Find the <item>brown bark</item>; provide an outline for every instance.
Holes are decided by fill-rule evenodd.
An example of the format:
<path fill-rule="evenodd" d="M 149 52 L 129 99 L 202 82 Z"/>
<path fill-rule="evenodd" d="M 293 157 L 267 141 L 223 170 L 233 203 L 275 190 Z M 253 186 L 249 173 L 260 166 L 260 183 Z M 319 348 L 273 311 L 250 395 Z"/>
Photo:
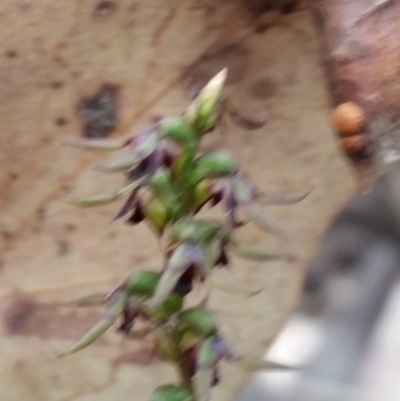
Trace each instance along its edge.
<path fill-rule="evenodd" d="M 353 101 L 363 108 L 366 123 L 360 134 L 366 137 L 368 144 L 367 151 L 350 156 L 358 170 L 365 173 L 365 167 L 370 173 L 380 171 L 382 167 L 399 158 L 400 150 L 400 0 L 395 0 L 312 0 L 311 3 L 314 19 L 322 41 L 322 54 L 330 87 L 333 106 L 337 106 L 345 102 Z"/>

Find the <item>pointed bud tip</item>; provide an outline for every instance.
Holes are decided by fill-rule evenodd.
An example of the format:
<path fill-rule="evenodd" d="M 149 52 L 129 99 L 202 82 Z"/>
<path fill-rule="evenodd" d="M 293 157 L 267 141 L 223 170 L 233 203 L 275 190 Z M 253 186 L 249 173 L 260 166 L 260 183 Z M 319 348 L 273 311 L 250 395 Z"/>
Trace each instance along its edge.
<path fill-rule="evenodd" d="M 68 351 L 65 351 L 61 353 L 58 355 L 57 355 L 56 359 L 60 359 L 65 357 L 71 354 L 71 352 L 67 350 Z"/>
<path fill-rule="evenodd" d="M 216 81 L 222 85 L 224 84 L 227 78 L 228 70 L 228 68 L 226 67 L 220 71 L 214 78 Z"/>

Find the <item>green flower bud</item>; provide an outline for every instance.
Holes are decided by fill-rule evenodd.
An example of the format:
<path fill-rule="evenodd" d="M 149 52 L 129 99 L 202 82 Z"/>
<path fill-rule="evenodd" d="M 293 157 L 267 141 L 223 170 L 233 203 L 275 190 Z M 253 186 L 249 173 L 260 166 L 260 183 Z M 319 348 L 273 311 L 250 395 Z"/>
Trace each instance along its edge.
<path fill-rule="evenodd" d="M 196 208 L 201 206 L 210 199 L 212 193 L 211 190 L 211 184 L 209 180 L 205 179 L 203 180 L 202 180 L 196 185 L 194 193 L 195 206 Z"/>
<path fill-rule="evenodd" d="M 177 195 L 172 181 L 170 172 L 164 168 L 160 168 L 152 175 L 150 182 L 151 185 L 163 201 L 164 201 L 170 206 L 177 203 Z"/>
<path fill-rule="evenodd" d="M 159 320 L 163 320 L 179 312 L 182 308 L 183 302 L 183 297 L 177 294 L 171 294 L 164 303 L 153 312 L 152 315 L 153 318 Z"/>
<path fill-rule="evenodd" d="M 202 90 L 198 96 L 188 108 L 184 114 L 185 121 L 202 134 L 210 130 L 214 126 L 217 119 L 218 107 L 222 99 L 222 93 L 227 74 L 227 69 L 224 69 L 213 78 L 209 82 Z"/>
<path fill-rule="evenodd" d="M 180 333 L 179 334 L 179 343 L 180 349 L 184 351 L 190 349 L 197 344 L 203 339 L 202 337 L 190 331 L 187 330 Z"/>
<path fill-rule="evenodd" d="M 172 192 L 173 190 L 172 182 L 170 174 L 167 170 L 163 168 L 159 168 L 152 176 L 150 182 L 153 187 L 158 191 L 161 193 L 165 193 Z"/>
<path fill-rule="evenodd" d="M 182 118 L 176 117 L 171 117 L 163 120 L 159 128 L 159 133 L 162 139 L 163 138 L 169 139 L 181 145 L 191 145 L 197 143 L 197 137 L 196 133 L 190 125 L 185 122 Z"/>
<path fill-rule="evenodd" d="M 170 233 L 170 238 L 172 242 L 178 242 L 193 241 L 195 234 L 196 227 L 192 220 L 188 219 L 180 219 L 171 226 Z"/>
<path fill-rule="evenodd" d="M 219 232 L 219 228 L 214 226 L 214 225 L 205 221 L 197 221 L 196 224 L 196 230 L 195 235 L 196 241 L 202 244 L 206 244 L 213 240 L 217 235 Z"/>
<path fill-rule="evenodd" d="M 189 392 L 185 388 L 174 385 L 164 385 L 157 388 L 152 394 L 149 401 L 192 401 L 192 398 Z"/>
<path fill-rule="evenodd" d="M 163 358 L 168 361 L 176 361 L 177 356 L 176 353 L 176 348 L 169 337 L 164 331 L 161 327 L 157 332 L 158 335 L 157 340 L 157 351 L 159 355 Z"/>
<path fill-rule="evenodd" d="M 210 241 L 215 238 L 219 231 L 219 228 L 214 226 L 214 225 L 205 221 L 197 221 L 189 219 L 181 219 L 173 224 L 171 228 L 170 234 L 170 238 L 172 242 L 194 242 L 202 244 L 208 243 Z"/>
<path fill-rule="evenodd" d="M 155 272 L 151 271 L 139 271 L 131 274 L 125 282 L 125 287 L 127 291 L 130 295 L 149 296 L 153 294 L 156 287 L 159 281 L 160 277 L 160 273 Z"/>
<path fill-rule="evenodd" d="M 212 152 L 214 153 L 209 153 L 199 158 L 196 162 L 195 172 L 196 176 L 199 180 L 206 177 L 227 176 L 232 176 L 238 172 L 238 167 L 236 163 L 230 155 L 224 152 Z"/>
<path fill-rule="evenodd" d="M 179 317 L 179 321 L 180 325 L 183 330 L 187 329 L 203 337 L 207 337 L 216 334 L 218 330 L 214 317 L 209 312 L 204 309 L 200 307 L 195 307 L 184 310 L 180 313 Z"/>
<path fill-rule="evenodd" d="M 162 201 L 156 198 L 155 198 L 143 205 L 143 209 L 146 216 L 159 233 L 161 234 L 169 220 L 169 214 L 168 209 Z"/>

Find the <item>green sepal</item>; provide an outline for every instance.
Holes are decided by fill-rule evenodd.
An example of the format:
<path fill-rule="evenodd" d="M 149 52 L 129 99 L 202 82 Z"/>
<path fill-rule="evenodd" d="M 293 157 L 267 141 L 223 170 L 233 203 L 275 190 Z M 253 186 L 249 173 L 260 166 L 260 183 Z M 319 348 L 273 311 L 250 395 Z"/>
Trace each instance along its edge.
<path fill-rule="evenodd" d="M 166 268 L 162 274 L 154 292 L 153 296 L 149 301 L 147 305 L 150 311 L 154 311 L 165 302 L 172 292 L 179 279 L 187 267 L 189 254 L 188 246 L 185 244 L 180 244 L 174 251 L 167 262 Z"/>
<path fill-rule="evenodd" d="M 278 222 L 273 218 L 264 212 L 262 208 L 258 204 L 254 203 L 250 203 L 245 205 L 241 205 L 243 211 L 246 216 L 257 226 L 263 230 L 270 233 L 282 238 L 288 239 L 288 234 L 285 228 Z"/>
<path fill-rule="evenodd" d="M 216 361 L 216 357 L 213 344 L 213 340 L 209 338 L 203 341 L 199 348 L 197 356 L 197 371 L 193 378 L 194 389 L 196 396 L 196 401 L 209 401 L 211 392 L 212 382 L 213 368 Z"/>
<path fill-rule="evenodd" d="M 151 223 L 155 228 L 160 235 L 163 232 L 165 227 L 169 220 L 169 212 L 168 208 L 161 200 L 157 198 L 153 198 L 143 205 L 143 209 L 146 216 Z"/>
<path fill-rule="evenodd" d="M 178 317 L 179 324 L 182 331 L 189 330 L 198 335 L 202 337 L 208 337 L 213 335 L 218 332 L 218 328 L 215 320 L 211 313 L 204 309 L 200 307 L 195 307 L 184 310 L 180 313 Z"/>
<path fill-rule="evenodd" d="M 136 153 L 132 154 L 128 154 L 114 159 L 108 160 L 99 164 L 95 166 L 95 170 L 105 173 L 115 173 L 124 172 L 131 169 L 135 166 L 141 161 L 141 157 Z"/>
<path fill-rule="evenodd" d="M 183 146 L 187 145 L 194 146 L 197 142 L 197 135 L 193 128 L 188 124 L 180 117 L 171 117 L 165 119 L 161 121 L 158 131 L 161 138 L 172 140 L 178 144 Z"/>
<path fill-rule="evenodd" d="M 183 218 L 174 223 L 171 227 L 170 233 L 170 237 L 171 241 L 175 242 L 194 242 L 202 244 L 206 244 L 213 240 L 217 236 L 220 231 L 220 228 L 209 222 L 200 220 L 195 220 L 188 218 Z"/>
<path fill-rule="evenodd" d="M 138 183 L 132 183 L 127 185 L 121 189 L 112 194 L 108 194 L 96 195 L 85 198 L 78 199 L 67 202 L 80 207 L 91 207 L 103 205 L 108 204 L 128 195 L 135 191 L 138 186 Z"/>
<path fill-rule="evenodd" d="M 173 385 L 164 385 L 157 388 L 152 394 L 149 401 L 193 401 L 191 396 L 189 392 L 184 388 L 179 386 Z"/>
<path fill-rule="evenodd" d="M 279 260 L 283 259 L 288 258 L 288 254 L 275 253 L 269 252 L 259 248 L 242 244 L 235 240 L 231 238 L 229 244 L 231 250 L 233 254 L 241 258 L 246 260 L 262 262 Z"/>
<path fill-rule="evenodd" d="M 239 170 L 237 165 L 232 156 L 225 152 L 213 152 L 205 154 L 196 160 L 196 165 L 194 170 L 194 174 L 197 180 L 200 180 L 207 177 L 219 177 L 232 176 L 236 174 Z"/>
<path fill-rule="evenodd" d="M 181 206 L 172 180 L 171 173 L 167 170 L 163 168 L 159 168 L 153 175 L 150 180 L 150 183 L 152 187 L 161 200 L 166 203 L 172 218 L 177 218 L 181 211 Z"/>
<path fill-rule="evenodd" d="M 183 304 L 183 297 L 177 294 L 171 294 L 164 302 L 161 306 L 154 310 L 154 312 L 151 312 L 151 317 L 157 320 L 164 320 L 179 312 L 182 308 Z"/>
<path fill-rule="evenodd" d="M 157 344 L 157 351 L 160 356 L 167 361 L 172 361 L 176 362 L 176 361 L 178 357 L 176 347 L 174 343 L 172 341 L 170 335 L 166 333 L 165 329 L 161 326 L 159 326 L 157 330 L 158 341 Z"/>
<path fill-rule="evenodd" d="M 127 291 L 130 295 L 145 296 L 152 296 L 158 283 L 160 279 L 160 273 L 151 271 L 139 271 L 130 275 L 126 281 L 124 285 Z"/>
<path fill-rule="evenodd" d="M 126 305 L 128 297 L 125 291 L 118 295 L 118 296 L 111 305 L 104 318 L 101 320 L 94 326 L 72 347 L 67 351 L 61 354 L 60 357 L 72 354 L 81 350 L 85 348 L 91 344 L 96 340 L 110 328 L 114 323 L 117 318 L 123 311 Z"/>
<path fill-rule="evenodd" d="M 99 150 L 106 151 L 112 151 L 120 149 L 128 145 L 131 139 L 132 139 L 132 135 L 128 135 L 130 136 L 120 138 L 110 139 L 94 139 L 74 138 L 70 138 L 63 144 L 67 146 L 82 148 L 85 149 Z"/>
<path fill-rule="evenodd" d="M 210 199 L 211 195 L 211 183 L 209 180 L 205 179 L 199 182 L 196 186 L 194 192 L 195 209 L 201 206 Z"/>

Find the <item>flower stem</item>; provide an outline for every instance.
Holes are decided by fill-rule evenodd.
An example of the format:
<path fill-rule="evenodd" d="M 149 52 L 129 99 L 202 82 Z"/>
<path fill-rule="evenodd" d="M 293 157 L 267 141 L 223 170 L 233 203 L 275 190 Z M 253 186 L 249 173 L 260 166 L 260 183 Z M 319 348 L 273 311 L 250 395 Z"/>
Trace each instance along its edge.
<path fill-rule="evenodd" d="M 159 332 L 163 339 L 167 342 L 172 354 L 172 361 L 175 365 L 182 386 L 186 388 L 192 395 L 192 400 L 195 401 L 194 393 L 189 367 L 185 358 L 181 350 L 179 345 L 179 341 L 174 334 L 164 327 L 160 326 L 158 328 Z"/>
<path fill-rule="evenodd" d="M 194 394 L 193 389 L 191 378 L 189 373 L 189 369 L 187 365 L 187 363 L 183 355 L 175 338 L 173 336 L 171 339 L 171 343 L 173 344 L 176 356 L 176 361 L 178 373 L 179 374 L 182 385 L 192 394 Z M 193 401 L 194 400 L 194 396 L 192 396 Z"/>

